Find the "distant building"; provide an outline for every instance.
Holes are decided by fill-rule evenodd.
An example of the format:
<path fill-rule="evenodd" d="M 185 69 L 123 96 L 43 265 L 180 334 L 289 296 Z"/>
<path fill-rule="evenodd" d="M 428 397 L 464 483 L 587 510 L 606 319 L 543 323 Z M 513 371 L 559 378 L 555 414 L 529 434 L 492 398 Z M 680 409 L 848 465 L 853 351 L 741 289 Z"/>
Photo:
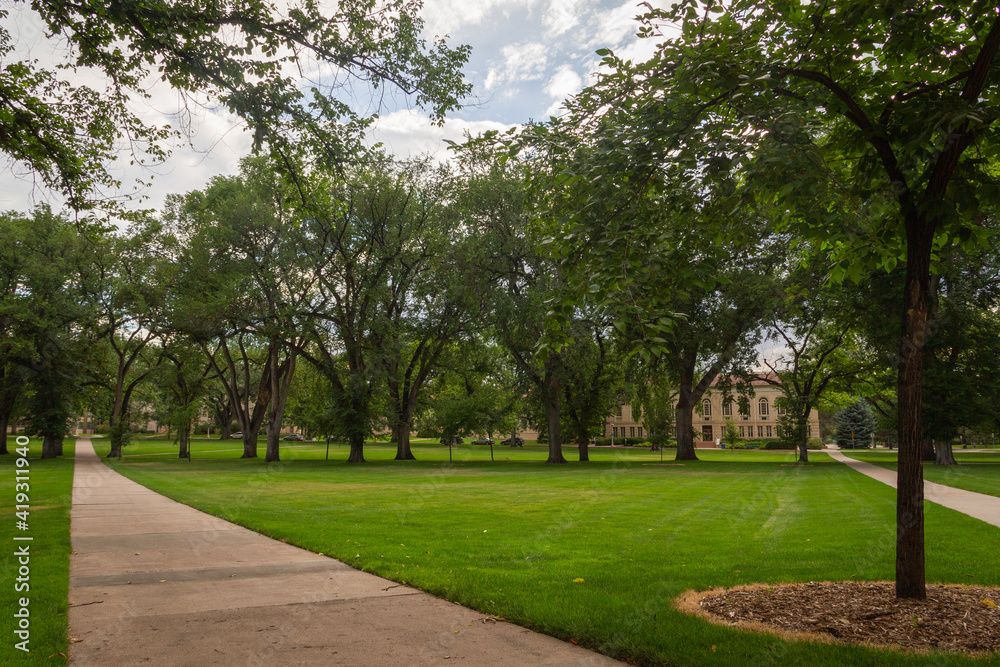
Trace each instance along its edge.
<path fill-rule="evenodd" d="M 702 399 L 700 409 L 696 409 L 692 420 L 694 428 L 700 437 L 696 442 L 696 446 L 713 447 L 725 436 L 726 420 L 731 420 L 737 428 L 742 438 L 758 440 L 775 439 L 780 437 L 778 430 L 780 414 L 775 404 L 776 399 L 785 395 L 780 388 L 762 380 L 757 380 L 752 383 L 754 391 L 754 397 L 745 397 L 750 411 L 745 412 L 740 409 L 741 394 L 732 393 L 724 400 L 723 392 L 711 388 Z M 620 405 L 615 413 L 606 420 L 603 435 L 607 437 L 648 437 L 648 432 L 644 429 L 642 421 L 634 413 L 631 405 Z M 818 411 L 813 410 L 807 424 L 807 437 L 819 437 L 820 432 Z"/>

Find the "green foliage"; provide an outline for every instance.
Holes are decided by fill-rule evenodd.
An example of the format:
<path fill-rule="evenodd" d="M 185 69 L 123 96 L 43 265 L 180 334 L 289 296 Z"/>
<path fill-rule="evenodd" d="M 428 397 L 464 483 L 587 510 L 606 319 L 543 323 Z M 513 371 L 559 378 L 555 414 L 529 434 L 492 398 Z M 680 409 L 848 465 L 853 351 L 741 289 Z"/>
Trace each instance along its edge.
<path fill-rule="evenodd" d="M 428 45 L 421 35 L 420 3 L 412 0 L 391 0 L 376 4 L 368 0 L 345 0 L 331 8 L 307 1 L 284 13 L 266 1 L 154 3 L 45 0 L 30 4 L 65 60 L 47 68 L 36 59 L 14 61 L 14 37 L 6 27 L 0 30 L 0 52 L 5 56 L 4 97 L 11 112 L 0 118 L 0 151 L 37 172 L 46 186 L 66 194 L 72 207 L 81 210 L 100 204 L 115 206 L 100 193 L 120 185 L 110 165 L 120 151 L 120 140 L 128 140 L 135 162 L 160 161 L 165 155 L 164 143 L 173 129 L 148 124 L 135 110 L 133 98 L 147 98 L 148 77 L 160 78 L 178 91 L 192 109 L 208 97 L 242 120 L 252 132 L 255 148 L 265 147 L 290 165 L 295 156 L 310 154 L 318 165 L 339 165 L 347 160 L 368 120 L 343 100 L 371 95 L 371 105 L 363 100 L 357 107 L 378 110 L 383 87 L 400 90 L 439 121 L 471 90 L 460 72 L 469 55 L 469 47 L 448 48 L 440 38 Z M 309 86 L 292 73 L 313 69 L 318 73 Z M 78 69 L 89 73 L 87 77 L 74 76 Z"/>
<path fill-rule="evenodd" d="M 861 448 L 866 449 L 872 447 L 872 439 L 875 433 L 876 421 L 871 409 L 866 401 L 859 399 L 840 412 L 837 419 L 837 427 L 836 444 L 843 449 Z"/>
<path fill-rule="evenodd" d="M 824 444 L 822 440 L 818 438 L 810 438 L 807 443 L 808 450 L 824 450 Z"/>

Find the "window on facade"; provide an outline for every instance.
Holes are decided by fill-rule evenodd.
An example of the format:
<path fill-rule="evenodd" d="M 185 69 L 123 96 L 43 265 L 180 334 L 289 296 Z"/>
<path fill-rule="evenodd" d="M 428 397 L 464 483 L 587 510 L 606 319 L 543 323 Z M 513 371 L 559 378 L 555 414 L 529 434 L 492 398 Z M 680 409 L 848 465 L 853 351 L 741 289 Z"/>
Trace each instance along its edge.
<path fill-rule="evenodd" d="M 766 437 L 770 438 L 773 437 L 772 434 L 772 427 L 767 425 L 766 430 Z"/>
<path fill-rule="evenodd" d="M 728 418 L 732 417 L 732 400 L 725 402 L 722 407 L 722 416 Z"/>
<path fill-rule="evenodd" d="M 630 427 L 630 437 L 635 437 L 635 427 Z"/>
<path fill-rule="evenodd" d="M 758 426 L 757 429 L 758 433 L 757 437 L 761 437 L 760 438 L 764 437 L 764 427 L 762 426 Z"/>
<path fill-rule="evenodd" d="M 617 427 L 613 427 L 613 437 L 618 437 L 618 429 Z"/>
<path fill-rule="evenodd" d="M 779 417 L 784 416 L 786 412 L 786 410 L 783 406 L 776 403 L 775 406 L 776 412 Z"/>
<path fill-rule="evenodd" d="M 758 403 L 758 410 L 760 418 L 767 418 L 769 415 L 769 404 L 767 398 L 761 398 Z"/>
<path fill-rule="evenodd" d="M 812 434 L 811 424 L 807 424 L 807 436 L 811 438 Z"/>
<path fill-rule="evenodd" d="M 641 427 L 637 427 L 638 437 L 643 437 L 643 428 Z"/>
<path fill-rule="evenodd" d="M 745 420 L 749 420 L 750 416 L 749 411 L 749 405 L 739 404 L 739 413 L 741 417 Z"/>
<path fill-rule="evenodd" d="M 745 432 L 745 428 L 744 426 L 740 426 L 739 428 L 740 436 L 741 438 L 746 437 Z"/>
<path fill-rule="evenodd" d="M 705 399 L 702 405 L 702 413 L 705 418 L 710 418 L 712 414 L 712 409 L 711 400 Z"/>

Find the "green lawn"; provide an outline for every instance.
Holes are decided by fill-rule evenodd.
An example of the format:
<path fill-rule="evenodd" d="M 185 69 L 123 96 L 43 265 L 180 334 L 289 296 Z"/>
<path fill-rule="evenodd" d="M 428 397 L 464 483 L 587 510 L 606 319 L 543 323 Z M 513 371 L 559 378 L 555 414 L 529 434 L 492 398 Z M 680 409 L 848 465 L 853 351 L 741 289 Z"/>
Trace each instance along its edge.
<path fill-rule="evenodd" d="M 161 461 L 177 457 L 178 446 L 173 440 L 162 437 L 136 437 L 123 450 L 123 461 Z M 674 449 L 667 449 L 662 452 L 651 452 L 648 446 L 627 447 L 590 447 L 591 461 L 617 461 L 623 457 L 631 461 L 654 463 L 672 463 L 675 453 Z M 192 460 L 230 460 L 243 454 L 242 440 L 209 438 L 203 436 L 192 439 Z M 718 450 L 698 450 L 699 457 L 715 460 L 793 463 L 797 457 L 790 451 Z M 522 449 L 493 445 L 493 457 L 496 462 L 536 462 L 545 460 L 548 452 L 547 445 L 528 441 Z M 280 456 L 283 462 L 325 460 L 327 448 L 325 442 L 290 442 L 281 442 Z M 431 439 L 413 439 L 410 446 L 418 460 L 448 462 L 450 449 Z M 451 457 L 455 463 L 474 462 L 491 462 L 490 446 L 466 444 L 452 446 Z M 365 441 L 365 459 L 371 462 L 394 460 L 396 446 L 385 442 Z M 345 443 L 334 443 L 329 445 L 329 461 L 334 462 L 346 462 L 350 447 Z M 93 442 L 96 453 L 105 457 L 110 452 L 110 445 L 106 438 L 95 438 Z M 575 461 L 578 457 L 576 445 L 563 446 L 566 458 Z M 817 462 L 832 462 L 827 455 L 813 451 L 809 457 Z M 265 437 L 259 437 L 257 451 L 259 457 L 264 457 L 266 442 Z"/>
<path fill-rule="evenodd" d="M 0 537 L 3 545 L 3 555 L 0 559 L 0 583 L 4 612 L 0 627 L 0 664 L 65 664 L 67 648 L 67 618 L 70 544 L 69 527 L 74 447 L 74 439 L 66 439 L 63 458 L 41 461 L 41 441 L 31 440 L 29 456 L 30 511 L 27 531 L 19 530 L 14 523 L 19 520 L 15 513 L 16 505 L 14 438 L 8 436 L 8 446 L 12 454 L 0 457 Z M 17 601 L 21 597 L 29 597 L 30 628 L 29 655 L 14 647 L 20 639 L 14 635 L 15 623 L 14 613 L 20 608 Z M 16 591 L 19 564 L 14 554 L 16 549 L 28 543 L 30 555 L 28 582 L 30 591 Z M 12 540 L 16 536 L 29 536 L 33 538 L 30 542 Z"/>
<path fill-rule="evenodd" d="M 346 447 L 331 450 L 331 462 L 322 461 L 325 446 L 285 447 L 279 464 L 237 459 L 239 442 L 227 452 L 205 453 L 190 463 L 144 451 L 162 446 L 154 441 L 131 445 L 123 462 L 110 465 L 129 477 L 176 499 L 280 539 L 330 555 L 367 570 L 634 663 L 696 665 L 846 664 L 923 665 L 941 660 L 862 648 L 782 641 L 772 637 L 714 626 L 674 611 L 671 601 L 684 590 L 749 583 L 844 579 L 891 580 L 894 566 L 895 491 L 817 453 L 811 466 L 794 466 L 791 452 L 699 451 L 700 462 L 660 465 L 659 454 L 642 449 L 594 450 L 591 464 L 544 465 L 544 447 L 497 448 L 498 462 L 488 462 L 489 448 L 455 448 L 456 464 L 447 463 L 447 447 L 415 445 L 418 462 L 389 462 L 395 448 L 382 444 L 365 448 L 370 464 L 346 465 Z M 1000 571 L 983 563 L 995 563 L 1000 549 L 1000 530 L 936 505 L 927 504 L 928 578 L 933 581 L 1000 585 Z M 972 659 L 947 657 L 948 664 L 974 664 Z"/>
<path fill-rule="evenodd" d="M 939 466 L 926 462 L 923 467 L 924 478 L 929 481 L 990 495 L 1000 496 L 1000 452 L 966 452 L 955 450 L 955 456 L 959 466 Z M 845 450 L 844 454 L 859 460 L 869 462 L 891 470 L 896 470 L 897 453 L 888 451 Z"/>

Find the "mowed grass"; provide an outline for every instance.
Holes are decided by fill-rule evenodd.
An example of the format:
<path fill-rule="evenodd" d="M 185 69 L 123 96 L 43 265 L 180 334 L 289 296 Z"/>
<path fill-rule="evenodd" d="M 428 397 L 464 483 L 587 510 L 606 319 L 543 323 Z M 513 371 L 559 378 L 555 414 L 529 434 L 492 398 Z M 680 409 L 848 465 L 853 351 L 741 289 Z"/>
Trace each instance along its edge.
<path fill-rule="evenodd" d="M 29 485 L 30 511 L 27 531 L 17 529 L 14 436 L 8 436 L 8 444 L 11 454 L 0 457 L 0 541 L 3 545 L 3 554 L 0 558 L 0 598 L 3 602 L 3 618 L 0 622 L 0 665 L 32 664 L 65 664 L 67 651 L 67 621 L 69 570 L 71 493 L 73 469 L 74 439 L 64 441 L 64 457 L 41 461 L 41 441 L 32 439 L 29 448 Z M 13 633 L 17 624 L 13 614 L 20 608 L 18 600 L 22 597 L 29 598 L 30 628 L 29 653 L 25 654 L 13 646 L 21 640 Z M 16 591 L 19 563 L 14 551 L 25 544 L 29 545 L 30 556 L 29 591 Z M 31 536 L 31 542 L 13 540 L 14 536 Z"/>
<path fill-rule="evenodd" d="M 965 452 L 956 449 L 954 453 L 958 466 L 939 466 L 929 462 L 924 462 L 923 471 L 925 480 L 989 495 L 1000 496 L 1000 452 Z M 891 451 L 845 450 L 844 454 L 858 460 L 868 462 L 892 470 L 897 470 L 897 452 Z"/>
<path fill-rule="evenodd" d="M 772 636 L 715 626 L 675 611 L 673 601 L 682 591 L 748 583 L 893 578 L 894 567 L 895 491 L 818 454 L 810 466 L 794 466 L 792 453 L 699 451 L 702 461 L 674 465 L 670 451 L 659 466 L 659 454 L 636 448 L 592 451 L 594 461 L 556 466 L 543 464 L 544 447 L 502 451 L 509 460 L 488 462 L 489 452 L 466 447 L 468 458 L 449 465 L 446 447 L 416 446 L 417 462 L 389 462 L 394 448 L 384 444 L 366 447 L 367 465 L 323 460 L 324 446 L 283 448 L 281 463 L 223 457 L 179 461 L 131 450 L 137 456 L 109 464 L 127 476 L 173 498 L 258 531 L 475 608 L 634 663 L 693 665 L 926 665 L 931 658 L 866 648 L 783 641 Z M 936 505 L 927 504 L 928 579 L 934 581 L 999 585 L 1000 569 L 994 567 L 1000 548 L 1000 530 Z M 998 658 L 947 657 L 948 664 L 998 664 Z"/>
<path fill-rule="evenodd" d="M 448 462 L 450 457 L 454 463 L 491 462 L 490 447 L 470 444 L 454 445 L 449 454 L 449 447 L 429 438 L 411 439 L 411 448 L 419 461 Z M 137 462 L 163 461 L 178 457 L 178 445 L 174 440 L 158 436 L 154 437 L 136 437 L 123 450 L 122 461 Z M 652 452 L 647 446 L 590 447 L 591 461 L 612 461 L 627 460 L 636 462 L 673 464 L 675 449 Z M 202 436 L 192 440 L 192 460 L 230 460 L 240 457 L 243 451 L 242 440 L 211 438 Z M 793 451 L 717 450 L 697 450 L 700 457 L 715 460 L 794 463 L 796 458 Z M 494 462 L 539 462 L 547 459 L 547 445 L 529 441 L 522 447 L 513 448 L 494 444 L 492 455 Z M 281 462 L 327 460 L 327 446 L 325 441 L 309 442 L 282 441 L 280 452 Z M 396 445 L 381 441 L 366 441 L 364 451 L 365 459 L 371 462 L 392 461 L 396 453 Z M 346 462 L 350 451 L 346 443 L 332 441 L 328 448 L 329 462 Z M 106 438 L 95 437 L 92 442 L 99 456 L 106 457 L 110 450 L 110 445 Z M 572 462 L 578 459 L 577 445 L 564 445 L 564 456 Z M 267 442 L 264 437 L 258 437 L 257 456 L 263 459 Z M 810 457 L 817 462 L 832 462 L 828 455 L 814 452 Z"/>

